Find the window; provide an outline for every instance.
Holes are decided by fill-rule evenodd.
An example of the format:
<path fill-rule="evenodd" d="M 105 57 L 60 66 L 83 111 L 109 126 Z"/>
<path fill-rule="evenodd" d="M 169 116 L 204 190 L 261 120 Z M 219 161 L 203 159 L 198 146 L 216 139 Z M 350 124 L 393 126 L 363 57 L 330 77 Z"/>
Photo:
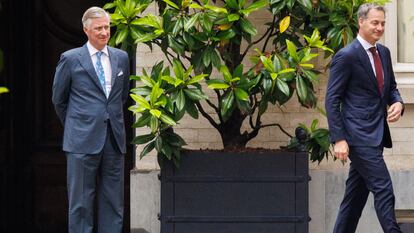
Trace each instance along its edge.
<path fill-rule="evenodd" d="M 397 32 L 398 41 L 397 45 L 398 49 L 397 60 L 398 63 L 414 63 L 414 15 L 412 10 L 414 9 L 414 0 L 398 0 L 397 3 L 397 26 L 398 34 Z"/>
<path fill-rule="evenodd" d="M 402 92 L 404 101 L 407 103 L 414 103 L 414 95 L 412 95 L 414 87 L 414 18 L 413 20 L 414 13 L 412 9 L 414 9 L 414 0 L 394 0 L 387 4 L 386 5 L 386 22 L 384 38 L 382 42 L 390 49 L 395 74 L 398 87 Z"/>

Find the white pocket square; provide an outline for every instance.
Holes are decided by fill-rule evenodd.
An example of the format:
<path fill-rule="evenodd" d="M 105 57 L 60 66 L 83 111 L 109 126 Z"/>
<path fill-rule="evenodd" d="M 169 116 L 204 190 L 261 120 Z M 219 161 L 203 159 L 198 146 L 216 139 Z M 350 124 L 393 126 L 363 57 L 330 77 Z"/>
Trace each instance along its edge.
<path fill-rule="evenodd" d="M 118 77 L 123 75 L 123 71 L 121 70 L 117 75 Z"/>

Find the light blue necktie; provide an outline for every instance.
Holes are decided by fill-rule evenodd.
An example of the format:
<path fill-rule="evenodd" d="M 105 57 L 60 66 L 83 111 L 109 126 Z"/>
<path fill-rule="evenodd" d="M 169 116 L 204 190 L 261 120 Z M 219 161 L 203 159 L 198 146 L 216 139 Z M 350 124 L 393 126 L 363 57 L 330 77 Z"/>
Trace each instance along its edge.
<path fill-rule="evenodd" d="M 103 67 L 101 60 L 101 57 L 103 53 L 102 51 L 98 51 L 96 54 L 97 56 L 96 67 L 97 75 L 105 93 L 106 96 L 105 78 L 105 75 Z"/>

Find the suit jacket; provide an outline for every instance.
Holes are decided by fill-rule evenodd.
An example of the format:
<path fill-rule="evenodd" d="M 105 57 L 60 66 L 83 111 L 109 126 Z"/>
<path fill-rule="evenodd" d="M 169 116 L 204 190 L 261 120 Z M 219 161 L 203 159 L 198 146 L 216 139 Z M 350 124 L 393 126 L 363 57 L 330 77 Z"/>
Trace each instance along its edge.
<path fill-rule="evenodd" d="M 125 125 L 124 127 L 123 107 L 129 92 L 129 61 L 127 53 L 121 50 L 107 46 L 112 72 L 111 80 L 112 86 L 108 99 L 99 81 L 90 56 L 86 43 L 83 47 L 73 49 L 63 53 L 57 66 L 53 86 L 53 95 L 52 99 L 56 112 L 64 127 L 63 150 L 67 152 L 76 153 L 95 154 L 100 152 L 103 148 L 106 139 L 107 131 L 109 122 L 118 146 L 122 154 L 126 152 Z"/>
<path fill-rule="evenodd" d="M 327 90 L 325 104 L 328 120 L 331 141 L 335 142 L 339 140 L 345 139 L 350 146 L 377 146 L 382 145 L 386 147 L 392 147 L 392 143 L 388 124 L 386 120 L 387 114 L 387 106 L 397 102 L 403 102 L 396 85 L 390 54 L 390 51 L 384 46 L 377 44 L 377 49 L 382 63 L 384 79 L 384 87 L 381 95 L 378 89 L 378 83 L 367 54 L 363 47 L 356 38 L 351 44 L 337 52 L 332 61 L 330 69 L 330 75 Z"/>

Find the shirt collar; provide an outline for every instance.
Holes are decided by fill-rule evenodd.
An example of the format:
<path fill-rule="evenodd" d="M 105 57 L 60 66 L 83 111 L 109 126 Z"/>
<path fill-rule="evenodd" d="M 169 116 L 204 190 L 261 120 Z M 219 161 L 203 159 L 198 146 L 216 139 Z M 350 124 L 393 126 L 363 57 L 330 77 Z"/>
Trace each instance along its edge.
<path fill-rule="evenodd" d="M 373 45 L 368 42 L 364 39 L 358 34 L 357 37 L 358 40 L 366 51 L 370 49 L 372 47 L 376 47 L 376 44 Z"/>
<path fill-rule="evenodd" d="M 91 56 L 95 55 L 99 50 L 98 50 L 90 44 L 89 40 L 87 43 L 87 47 L 90 55 Z M 108 48 L 106 45 L 101 51 L 106 55 L 109 57 Z"/>

